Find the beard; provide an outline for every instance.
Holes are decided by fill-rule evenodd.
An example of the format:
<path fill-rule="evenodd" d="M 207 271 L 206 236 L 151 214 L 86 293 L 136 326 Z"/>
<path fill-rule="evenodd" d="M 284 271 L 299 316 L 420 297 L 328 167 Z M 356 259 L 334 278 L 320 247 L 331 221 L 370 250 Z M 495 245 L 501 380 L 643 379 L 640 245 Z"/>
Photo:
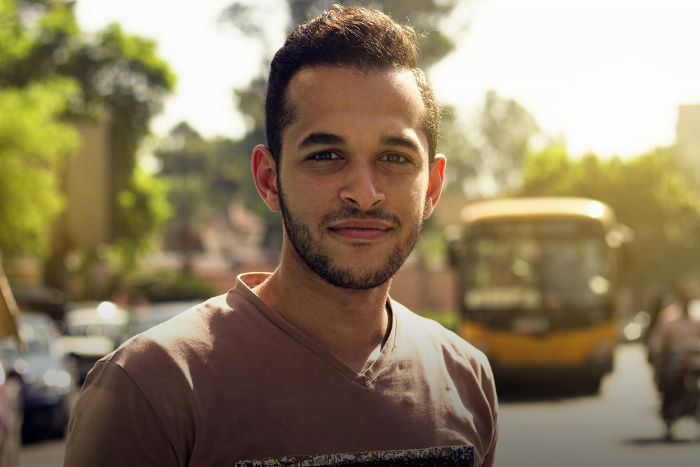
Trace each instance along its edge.
<path fill-rule="evenodd" d="M 412 225 L 408 226 L 408 235 L 403 241 L 399 241 L 392 251 L 388 255 L 382 265 L 376 268 L 359 271 L 338 266 L 328 254 L 321 249 L 319 240 L 314 238 L 309 227 L 289 209 L 284 200 L 283 189 L 278 181 L 278 190 L 281 212 L 286 233 L 296 253 L 311 270 L 327 282 L 335 286 L 350 289 L 369 289 L 377 287 L 387 282 L 401 267 L 413 249 L 420 235 L 423 222 L 420 216 Z M 391 222 L 395 229 L 402 230 L 402 224 L 399 217 L 381 210 L 374 210 L 364 211 L 351 206 L 346 206 L 328 213 L 322 217 L 319 223 L 319 231 L 323 232 L 326 226 L 333 222 L 339 221 L 347 218 L 364 219 L 376 219 Z M 352 245 L 357 248 L 366 248 L 371 246 L 362 242 Z"/>

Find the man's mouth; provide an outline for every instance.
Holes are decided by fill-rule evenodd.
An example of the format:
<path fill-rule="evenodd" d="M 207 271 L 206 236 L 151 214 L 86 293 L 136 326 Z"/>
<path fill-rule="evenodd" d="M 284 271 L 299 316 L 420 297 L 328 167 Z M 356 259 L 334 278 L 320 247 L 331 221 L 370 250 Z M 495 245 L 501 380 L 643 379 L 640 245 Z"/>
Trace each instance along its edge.
<path fill-rule="evenodd" d="M 379 220 L 371 219 L 349 219 L 335 223 L 328 227 L 328 230 L 341 237 L 353 240 L 373 240 L 378 239 L 387 234 L 393 227 L 391 224 Z"/>

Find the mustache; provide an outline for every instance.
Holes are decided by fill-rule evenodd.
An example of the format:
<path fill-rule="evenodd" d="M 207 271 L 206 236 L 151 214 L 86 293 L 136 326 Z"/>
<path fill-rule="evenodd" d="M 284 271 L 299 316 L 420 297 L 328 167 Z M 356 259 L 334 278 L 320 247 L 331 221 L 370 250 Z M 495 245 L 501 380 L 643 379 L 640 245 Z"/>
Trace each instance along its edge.
<path fill-rule="evenodd" d="M 401 222 L 398 216 L 380 209 L 375 209 L 364 211 L 358 208 L 351 206 L 345 206 L 337 210 L 328 213 L 323 216 L 320 221 L 320 225 L 322 228 L 332 223 L 350 218 L 357 219 L 374 219 L 388 222 L 397 227 L 401 227 Z"/>

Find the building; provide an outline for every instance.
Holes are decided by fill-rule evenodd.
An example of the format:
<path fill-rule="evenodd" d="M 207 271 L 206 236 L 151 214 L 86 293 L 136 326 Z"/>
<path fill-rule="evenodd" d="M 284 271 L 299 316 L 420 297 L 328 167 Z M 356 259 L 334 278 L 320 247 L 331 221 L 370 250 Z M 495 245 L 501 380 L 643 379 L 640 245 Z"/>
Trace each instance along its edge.
<path fill-rule="evenodd" d="M 677 128 L 677 154 L 681 165 L 693 174 L 695 179 L 700 181 L 700 104 L 679 105 Z"/>
<path fill-rule="evenodd" d="M 66 233 L 70 245 L 85 249 L 94 249 L 110 240 L 112 229 L 112 209 L 114 194 L 111 172 L 110 147 L 108 125 L 100 122 L 80 121 L 74 124 L 80 136 L 80 144 L 75 154 L 69 158 L 66 168 L 64 186 L 67 204 L 65 224 Z"/>
<path fill-rule="evenodd" d="M 43 284 L 59 290 L 75 292 L 69 272 L 74 265 L 69 264 L 69 258 L 79 258 L 71 253 L 87 254 L 91 259 L 91 263 L 97 264 L 94 271 L 86 271 L 86 275 L 94 283 L 82 285 L 81 288 L 89 287 L 102 290 L 106 288 L 107 272 L 102 261 L 95 262 L 102 245 L 109 244 L 113 230 L 114 204 L 116 197 L 113 180 L 112 156 L 109 124 L 103 121 L 80 120 L 70 121 L 78 133 L 79 144 L 74 154 L 67 158 L 62 178 L 63 190 L 66 202 L 64 212 L 54 221 L 50 254 L 43 266 Z"/>

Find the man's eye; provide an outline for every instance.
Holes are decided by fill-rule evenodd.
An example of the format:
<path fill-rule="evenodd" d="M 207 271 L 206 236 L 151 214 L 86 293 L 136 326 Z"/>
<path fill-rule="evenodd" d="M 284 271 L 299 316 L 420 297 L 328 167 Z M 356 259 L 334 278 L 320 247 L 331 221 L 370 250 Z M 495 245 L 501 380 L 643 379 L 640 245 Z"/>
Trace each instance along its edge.
<path fill-rule="evenodd" d="M 322 152 L 316 153 L 310 156 L 307 160 L 316 161 L 322 161 L 337 160 L 342 158 L 337 152 L 333 151 L 324 151 Z"/>
<path fill-rule="evenodd" d="M 411 161 L 408 157 L 402 154 L 396 153 L 387 153 L 382 156 L 381 159 L 382 160 L 393 163 L 410 163 Z"/>

